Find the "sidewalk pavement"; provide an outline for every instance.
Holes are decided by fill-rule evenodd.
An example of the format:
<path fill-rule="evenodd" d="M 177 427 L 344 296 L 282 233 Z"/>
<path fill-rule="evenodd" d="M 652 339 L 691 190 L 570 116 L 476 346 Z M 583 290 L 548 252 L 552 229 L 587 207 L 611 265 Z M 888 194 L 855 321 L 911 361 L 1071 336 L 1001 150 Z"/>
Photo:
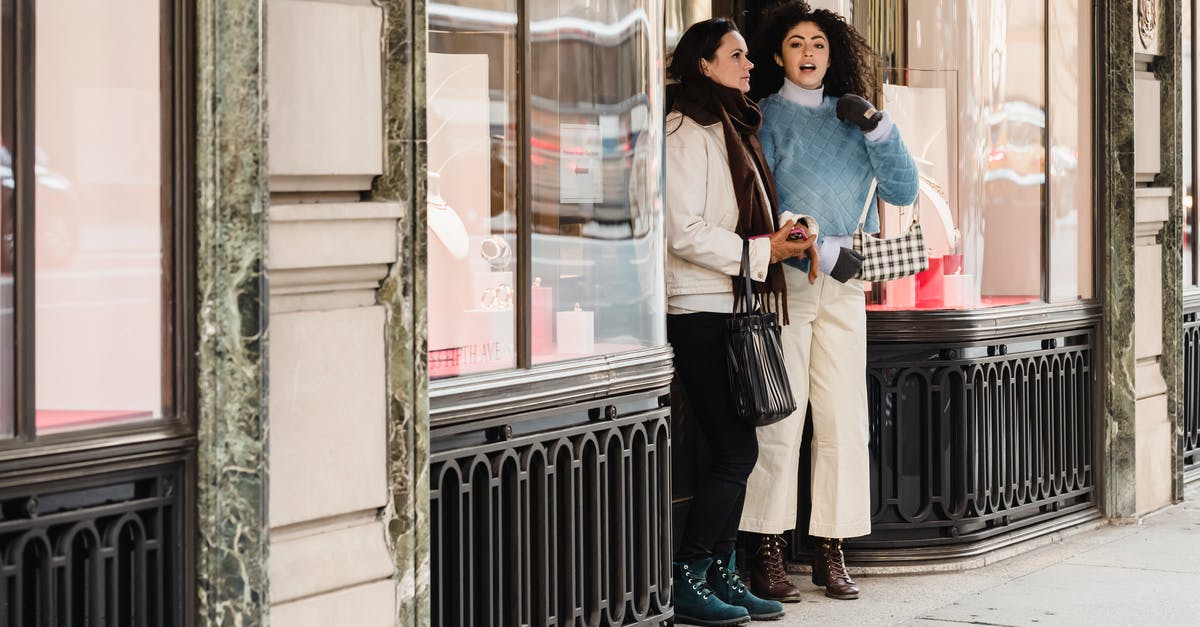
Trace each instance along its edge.
<path fill-rule="evenodd" d="M 1194 482 L 1186 489 L 1186 501 L 1152 515 L 1135 525 L 1106 526 L 1072 535 L 1059 542 L 974 570 L 924 575 L 854 575 L 863 590 L 859 600 L 840 601 L 827 598 L 801 574 L 792 577 L 805 593 L 803 602 L 786 605 L 787 615 L 781 621 L 755 624 L 778 626 L 819 625 L 910 625 L 929 627 L 959 624 L 986 625 L 1200 625 L 1200 482 Z"/>

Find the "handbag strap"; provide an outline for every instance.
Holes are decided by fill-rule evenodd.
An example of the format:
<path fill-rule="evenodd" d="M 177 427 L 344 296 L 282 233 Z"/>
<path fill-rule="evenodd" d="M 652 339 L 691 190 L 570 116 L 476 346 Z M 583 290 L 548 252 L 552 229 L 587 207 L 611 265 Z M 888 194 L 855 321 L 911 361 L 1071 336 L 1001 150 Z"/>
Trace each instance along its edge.
<path fill-rule="evenodd" d="M 878 184 L 878 180 L 873 178 L 856 228 L 861 231 L 864 226 L 870 208 L 875 199 L 875 194 Z M 919 221 L 919 200 L 914 200 L 913 205 L 913 217 L 912 222 L 915 223 Z"/>
<path fill-rule="evenodd" d="M 740 273 L 744 291 L 744 298 L 741 313 L 749 313 L 752 311 L 751 306 L 752 291 L 750 273 L 750 254 L 749 256 L 750 243 L 749 239 L 743 238 L 742 257 Z M 733 313 L 739 313 L 738 310 Z"/>
<path fill-rule="evenodd" d="M 873 178 L 871 182 L 857 226 L 857 230 L 861 230 L 864 226 L 870 207 L 873 202 L 878 183 L 877 179 Z"/>

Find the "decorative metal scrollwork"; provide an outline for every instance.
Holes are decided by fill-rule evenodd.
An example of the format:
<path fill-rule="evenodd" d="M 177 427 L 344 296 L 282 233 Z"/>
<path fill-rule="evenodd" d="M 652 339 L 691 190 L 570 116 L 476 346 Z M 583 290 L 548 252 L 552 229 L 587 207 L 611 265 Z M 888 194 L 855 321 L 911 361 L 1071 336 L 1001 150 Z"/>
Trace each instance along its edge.
<path fill-rule="evenodd" d="M 1185 311 L 1183 323 L 1183 344 L 1184 358 L 1183 393 L 1184 399 L 1182 449 L 1182 453 L 1185 470 L 1189 475 L 1200 471 L 1200 371 L 1197 367 L 1200 362 L 1200 322 L 1197 310 Z"/>
<path fill-rule="evenodd" d="M 178 497 L 179 468 L 149 469 L 134 475 L 101 476 L 44 486 L 27 486 L 0 491 L 0 621 L 0 625 L 125 625 L 142 627 L 184 625 L 182 517 Z"/>
<path fill-rule="evenodd" d="M 493 625 L 606 625 L 657 624 L 670 617 L 671 548 L 669 544 L 670 476 L 669 409 L 655 409 L 598 422 L 587 421 L 585 408 L 563 410 L 565 415 L 580 414 L 580 421 L 530 435 L 436 452 L 431 457 L 431 580 L 433 625 L 464 627 L 489 627 Z"/>
<path fill-rule="evenodd" d="M 972 543 L 1006 532 L 1095 507 L 1093 360 L 1095 329 L 1089 328 L 1076 331 L 1006 339 L 1005 350 L 985 350 L 971 343 L 915 345 L 869 351 L 868 392 L 871 411 L 872 533 L 849 547 L 867 550 L 945 547 Z"/>

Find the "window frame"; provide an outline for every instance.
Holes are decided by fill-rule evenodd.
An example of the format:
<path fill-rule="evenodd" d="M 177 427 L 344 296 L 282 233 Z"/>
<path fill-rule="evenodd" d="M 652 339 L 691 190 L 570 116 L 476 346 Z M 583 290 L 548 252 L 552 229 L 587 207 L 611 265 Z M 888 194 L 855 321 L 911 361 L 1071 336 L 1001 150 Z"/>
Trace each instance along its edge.
<path fill-rule="evenodd" d="M 98 426 L 38 435 L 36 431 L 36 301 L 34 144 L 36 105 L 36 0 L 0 0 L 0 39 L 4 55 L 0 60 L 0 79 L 11 86 L 12 96 L 0 95 L 1 130 L 5 142 L 13 146 L 12 161 L 15 194 L 4 209 L 12 220 L 14 303 L 13 361 L 14 395 L 14 434 L 0 438 L 0 470 L 10 463 L 49 453 L 69 455 L 121 445 L 150 444 L 150 449 L 175 447 L 173 440 L 192 437 L 195 432 L 194 352 L 196 344 L 194 258 L 195 211 L 195 88 L 194 5 L 183 0 L 159 0 L 161 184 L 160 199 L 162 256 L 162 331 L 161 340 L 163 417 L 151 420 Z"/>

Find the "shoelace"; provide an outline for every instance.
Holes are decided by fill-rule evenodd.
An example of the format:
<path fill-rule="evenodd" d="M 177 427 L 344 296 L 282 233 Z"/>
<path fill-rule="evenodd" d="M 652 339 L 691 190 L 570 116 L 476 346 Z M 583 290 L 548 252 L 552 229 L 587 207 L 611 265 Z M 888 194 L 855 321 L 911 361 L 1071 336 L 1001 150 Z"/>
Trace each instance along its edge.
<path fill-rule="evenodd" d="M 781 556 L 783 547 L 786 546 L 786 541 L 780 536 L 772 536 L 763 539 L 760 545 L 759 556 L 768 558 L 765 562 L 769 585 L 773 586 L 788 581 Z"/>
<path fill-rule="evenodd" d="M 742 579 L 736 570 L 730 568 L 721 560 L 717 560 L 718 569 L 721 574 L 722 579 L 726 580 L 733 590 L 739 594 L 744 593 L 746 588 Z"/>
<path fill-rule="evenodd" d="M 690 583 L 690 587 L 696 592 L 702 595 L 703 599 L 706 600 L 714 593 L 703 575 L 697 575 L 691 571 L 689 567 L 685 564 L 682 568 L 684 576 Z"/>
<path fill-rule="evenodd" d="M 839 543 L 824 543 L 825 560 L 827 565 L 828 578 L 830 582 L 834 581 L 838 579 L 843 579 L 848 582 L 853 582 L 845 568 L 844 559 Z"/>

